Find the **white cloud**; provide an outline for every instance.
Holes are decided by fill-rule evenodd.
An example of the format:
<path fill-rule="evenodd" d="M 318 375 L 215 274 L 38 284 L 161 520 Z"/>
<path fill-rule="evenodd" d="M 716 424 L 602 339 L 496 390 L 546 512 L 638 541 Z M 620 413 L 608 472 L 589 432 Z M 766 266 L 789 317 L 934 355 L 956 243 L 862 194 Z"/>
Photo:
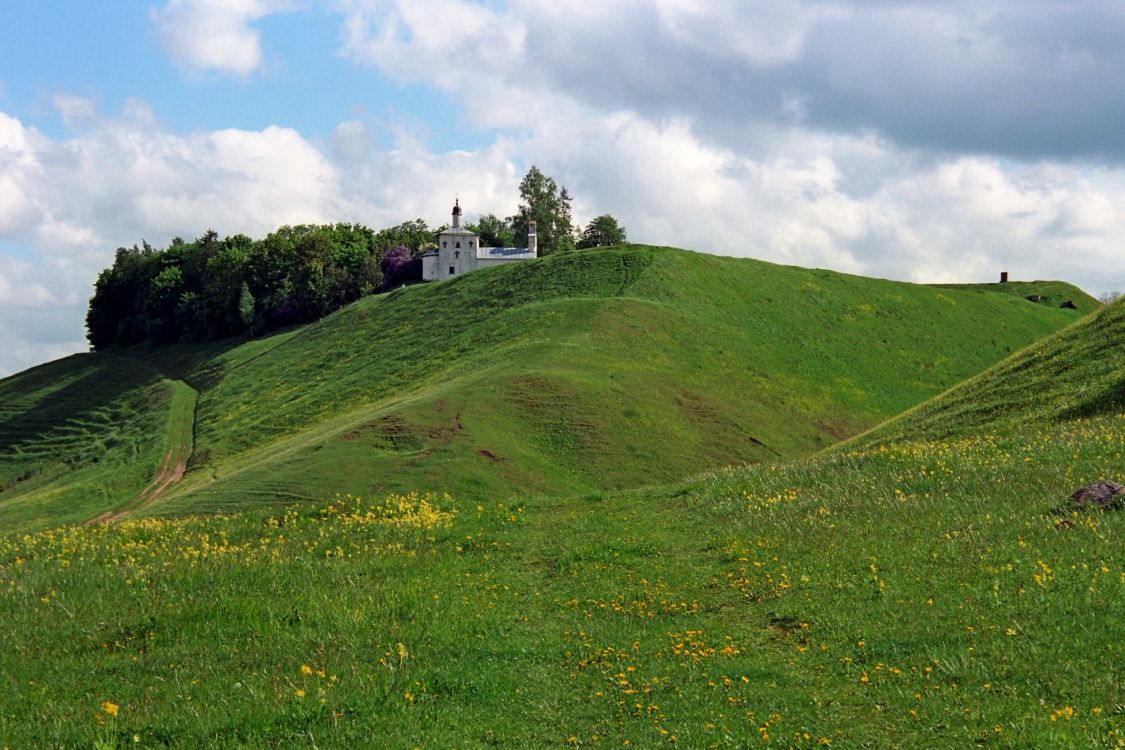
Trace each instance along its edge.
<path fill-rule="evenodd" d="M 1125 221 L 1123 170 L 1055 160 L 1052 154 L 1114 147 L 1102 110 L 1125 107 L 1114 77 L 1091 75 L 1120 66 L 1120 53 L 1091 27 L 1116 28 L 1125 17 L 1109 3 L 1091 2 L 1085 14 L 1037 1 L 1029 16 L 1000 4 L 920 0 L 908 5 L 853 1 L 788 3 L 679 0 L 625 0 L 615 3 L 510 1 L 504 6 L 459 0 L 347 1 L 345 54 L 399 80 L 438 88 L 456 97 L 476 124 L 522 134 L 511 157 L 536 164 L 571 188 L 579 215 L 612 211 L 641 240 L 916 281 L 990 280 L 1001 266 L 1019 276 L 1064 277 L 1097 292 L 1100 284 L 1124 284 L 1125 263 L 1116 242 Z M 1011 152 L 1043 152 L 1029 161 L 948 151 L 944 128 L 954 135 L 979 131 L 979 143 L 1009 142 Z M 1045 134 L 1069 116 L 1067 127 L 1086 128 L 1087 142 L 1047 143 Z M 1036 85 L 1036 73 L 1045 87 L 1082 100 L 1063 112 Z M 846 101 L 851 97 L 868 101 L 862 112 Z M 904 145 L 929 139 L 938 150 Z M 1101 84 L 1102 97 L 1086 95 Z"/>
<path fill-rule="evenodd" d="M 18 235 L 32 226 L 40 213 L 33 198 L 27 193 L 25 186 L 30 183 L 40 168 L 36 154 L 37 133 L 26 128 L 18 120 L 0 112 L 0 238 Z"/>
<path fill-rule="evenodd" d="M 581 220 L 608 211 L 623 222 L 632 240 L 917 282 L 974 282 L 995 280 L 1002 269 L 1021 279 L 1044 278 L 1068 280 L 1092 292 L 1125 286 L 1125 257 L 1118 240 L 1125 232 L 1125 171 L 1047 162 L 1027 165 L 991 157 L 927 158 L 873 137 L 828 136 L 799 128 L 756 134 L 754 139 L 771 145 L 756 157 L 701 141 L 685 121 L 656 124 L 633 113 L 620 113 L 547 127 L 519 147 L 519 152 L 567 185 L 577 198 L 575 210 Z"/>
<path fill-rule="evenodd" d="M 458 195 L 470 222 L 480 214 L 491 213 L 502 215 L 514 213 L 518 198 L 518 185 L 522 177 L 514 161 L 518 147 L 515 141 L 503 138 L 475 151 L 432 152 L 407 132 L 398 132 L 394 148 L 378 149 L 365 125 L 355 120 L 340 124 L 333 138 L 334 162 L 339 166 L 342 185 L 338 207 L 343 220 L 360 222 L 378 228 L 421 217 L 433 225 L 448 222 L 454 198 Z"/>
<path fill-rule="evenodd" d="M 61 116 L 65 125 L 72 130 L 82 127 L 94 119 L 96 115 L 96 104 L 88 98 L 66 93 L 55 94 L 53 99 L 54 107 Z"/>
<path fill-rule="evenodd" d="M 332 221 L 341 216 L 347 203 L 340 172 L 331 159 L 291 129 L 272 126 L 259 131 L 225 130 L 187 135 L 161 131 L 142 103 L 128 102 L 123 117 L 106 119 L 89 110 L 82 129 L 68 140 L 51 140 L 25 127 L 16 119 L 0 112 L 0 308 L 5 344 L 0 347 L 0 372 L 31 363 L 28 355 L 39 347 L 43 358 L 83 348 L 83 313 L 97 272 L 112 262 L 114 249 L 146 239 L 160 247 L 174 236 L 195 237 L 212 227 L 224 234 L 247 233 L 259 237 L 283 224 Z M 60 327 L 48 333 L 45 320 Z M 30 248 L 15 255 L 15 247 Z"/>
<path fill-rule="evenodd" d="M 51 291 L 47 289 L 39 279 L 32 264 L 12 258 L 0 257 L 0 307 L 11 307 L 40 308 L 59 301 Z"/>
<path fill-rule="evenodd" d="M 85 303 L 79 306 L 59 298 L 55 290 L 51 289 L 53 269 L 41 263 L 25 261 L 0 254 L 0 378 L 34 365 L 85 349 L 80 327 L 75 326 L 75 320 L 81 320 Z"/>
<path fill-rule="evenodd" d="M 295 5 L 289 0 L 170 0 L 164 7 L 151 10 L 150 16 L 170 55 L 182 66 L 191 71 L 215 71 L 245 76 L 259 69 L 263 61 L 261 32 L 251 25 L 265 16 L 291 11 Z"/>
<path fill-rule="evenodd" d="M 28 341 L 16 333 L 6 325 L 0 325 L 0 350 L 6 354 L 0 362 L 0 379 L 40 364 L 57 359 L 85 350 L 85 344 L 81 339 L 65 342 L 46 342 Z M 6 322 L 1 317 L 0 322 Z"/>
<path fill-rule="evenodd" d="M 1006 163 L 993 158 L 963 157 L 887 183 L 871 201 L 882 209 L 878 244 L 859 246 L 856 251 L 870 257 L 869 270 L 883 257 L 891 277 L 922 281 L 995 280 L 1002 269 L 1019 279 L 1063 279 L 1094 293 L 1125 285 L 1125 256 L 1116 239 L 1125 229 L 1125 212 L 1118 208 L 1125 199 L 1125 173 L 1119 170 L 1087 170 L 1053 164 L 1023 165 Z"/>
<path fill-rule="evenodd" d="M 523 75 L 530 69 L 519 64 L 527 57 L 524 24 L 513 15 L 463 0 L 415 0 L 389 3 L 354 0 L 345 4 L 343 55 L 354 62 L 377 66 L 385 75 L 402 82 L 424 81 L 441 89 L 463 95 L 463 101 L 477 121 L 485 125 L 520 126 L 527 121 L 540 97 L 521 96 L 509 98 L 512 89 L 521 87 Z"/>
<path fill-rule="evenodd" d="M 83 326 L 85 308 L 98 272 L 112 262 L 114 249 L 146 240 L 160 248 L 176 235 L 193 239 L 211 227 L 224 236 L 241 232 L 258 238 L 284 224 L 346 221 L 381 227 L 420 217 L 434 224 L 446 221 L 454 194 L 459 192 L 470 213 L 514 212 L 521 174 L 513 160 L 514 143 L 503 138 L 475 152 L 433 153 L 404 131 L 392 148 L 380 148 L 361 122 L 341 123 L 327 152 L 291 129 L 273 125 L 257 131 L 230 129 L 183 135 L 163 130 L 144 103 L 131 100 L 120 117 L 107 118 L 85 107 L 82 127 L 68 139 L 49 139 L 0 111 L 0 279 L 0 375 L 50 358 L 85 349 Z"/>
<path fill-rule="evenodd" d="M 624 107 L 600 110 L 557 90 L 510 114 L 525 112 L 527 125 L 474 150 L 435 153 L 405 128 L 387 148 L 359 121 L 341 122 L 324 148 L 286 127 L 177 134 L 164 130 L 145 102 L 129 101 L 120 116 L 108 118 L 78 103 L 82 124 L 68 139 L 50 139 L 0 112 L 0 246 L 31 245 L 23 261 L 0 250 L 0 373 L 83 348 L 82 318 L 94 279 L 119 246 L 146 240 L 161 247 L 173 236 L 196 237 L 207 229 L 260 236 L 285 223 L 347 221 L 382 227 L 420 216 L 433 224 L 445 222 L 454 194 L 459 194 L 471 221 L 479 213 L 511 214 L 518 203 L 518 183 L 532 163 L 571 189 L 579 222 L 608 211 L 623 222 L 633 240 L 913 281 L 987 281 L 1006 269 L 1017 278 L 1063 278 L 1094 292 L 1125 288 L 1125 268 L 1118 242 L 1125 230 L 1125 169 L 1046 161 L 1029 164 L 982 156 L 938 156 L 902 148 L 873 134 L 834 135 L 802 127 L 747 123 L 739 147 L 704 137 L 692 117 L 658 118 Z M 500 77 L 465 84 L 483 87 L 500 80 L 493 97 L 518 100 L 524 90 Z"/>

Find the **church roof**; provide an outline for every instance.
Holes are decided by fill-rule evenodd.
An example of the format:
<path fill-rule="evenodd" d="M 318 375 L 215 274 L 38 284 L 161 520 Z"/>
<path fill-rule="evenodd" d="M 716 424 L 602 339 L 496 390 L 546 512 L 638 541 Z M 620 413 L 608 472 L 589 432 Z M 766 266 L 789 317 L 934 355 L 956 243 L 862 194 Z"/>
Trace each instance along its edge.
<path fill-rule="evenodd" d="M 448 227 L 439 234 L 444 235 L 464 235 L 477 236 L 472 232 L 463 227 Z"/>
<path fill-rule="evenodd" d="M 477 254 L 478 259 L 526 259 L 535 258 L 536 256 L 530 249 L 526 248 L 500 247 L 483 247 L 478 249 Z"/>

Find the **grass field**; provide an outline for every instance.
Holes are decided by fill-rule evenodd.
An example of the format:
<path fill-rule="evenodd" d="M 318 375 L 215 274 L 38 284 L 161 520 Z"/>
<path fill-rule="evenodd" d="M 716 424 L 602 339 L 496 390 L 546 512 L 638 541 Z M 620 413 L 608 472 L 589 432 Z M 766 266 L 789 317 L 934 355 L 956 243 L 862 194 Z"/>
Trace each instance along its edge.
<path fill-rule="evenodd" d="M 1100 347 L 1107 382 L 1125 375 L 1125 352 L 1098 342 L 1125 338 L 1124 302 L 981 375 L 972 385 L 1021 410 L 1002 419 L 946 406 L 968 401 L 960 388 L 850 446 L 804 459 L 717 471 L 660 488 L 559 498 L 471 501 L 455 496 L 325 497 L 319 505 L 45 530 L 0 541 L 0 679 L 0 743 L 15 747 L 632 747 L 1125 748 L 1125 511 L 1071 511 L 1065 500 L 1077 486 L 1125 471 L 1125 413 L 1114 400 L 1078 416 L 1064 405 L 1088 402 L 1081 383 L 1050 374 L 1084 366 L 1081 352 Z"/>
<path fill-rule="evenodd" d="M 467 501 L 598 492 L 674 481 L 715 467 L 801 457 L 863 431 L 968 377 L 1080 316 L 1080 311 L 1029 303 L 1010 290 L 934 288 L 660 248 L 632 247 L 583 252 L 499 268 L 362 300 L 317 323 L 258 340 L 140 349 L 71 358 L 0 382 L 6 411 L 0 426 L 0 529 L 25 530 L 127 510 L 141 503 L 173 447 L 185 447 L 182 399 L 196 395 L 186 476 L 164 491 L 154 509 L 172 515 L 320 502 L 338 492 L 369 496 L 392 492 L 448 492 Z M 1098 304 L 1069 285 L 1045 281 L 1035 288 L 1075 299 L 1084 309 Z M 72 459 L 81 449 L 99 458 L 97 464 Z M 98 452 L 109 440 L 133 449 Z"/>
<path fill-rule="evenodd" d="M 87 744 L 106 733 L 123 745 L 228 746 L 519 747 L 581 745 L 814 747 L 823 737 L 838 746 L 961 747 L 982 740 L 994 746 L 1114 746 L 1121 692 L 1122 565 L 1119 516 L 1059 517 L 1051 514 L 1069 487 L 1050 474 L 1062 453 L 986 443 L 935 454 L 932 448 L 718 479 L 700 488 L 575 501 L 544 501 L 482 508 L 436 499 L 451 520 L 415 505 L 391 518 L 418 519 L 419 526 L 364 521 L 366 513 L 317 512 L 144 522 L 39 535 L 4 553 L 25 561 L 5 568 L 6 678 L 20 687 L 5 696 L 3 736 L 13 745 Z M 1097 472 L 1099 460 L 1121 460 L 1121 420 L 1055 434 L 1090 458 L 1076 473 Z M 996 492 L 995 466 L 1032 474 Z M 887 523 L 906 511 L 913 520 L 906 530 Z M 105 701 L 120 707 L 113 719 L 100 708 Z"/>

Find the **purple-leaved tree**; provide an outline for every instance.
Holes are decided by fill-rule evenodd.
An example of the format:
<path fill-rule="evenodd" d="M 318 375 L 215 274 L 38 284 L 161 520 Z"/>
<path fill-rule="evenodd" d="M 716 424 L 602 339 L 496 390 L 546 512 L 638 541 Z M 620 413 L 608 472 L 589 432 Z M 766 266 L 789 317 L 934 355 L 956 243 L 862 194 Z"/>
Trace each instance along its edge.
<path fill-rule="evenodd" d="M 380 268 L 382 275 L 382 289 L 385 291 L 408 282 L 422 280 L 422 266 L 420 258 L 414 258 L 408 248 L 403 245 L 399 245 L 387 252 L 380 264 Z"/>

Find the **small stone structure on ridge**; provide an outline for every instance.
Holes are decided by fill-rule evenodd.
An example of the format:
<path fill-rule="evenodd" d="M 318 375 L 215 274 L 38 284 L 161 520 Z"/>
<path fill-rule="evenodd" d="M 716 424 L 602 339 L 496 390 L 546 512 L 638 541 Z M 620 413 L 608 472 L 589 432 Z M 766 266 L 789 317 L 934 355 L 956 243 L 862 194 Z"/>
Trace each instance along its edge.
<path fill-rule="evenodd" d="M 425 281 L 448 279 L 480 268 L 537 258 L 537 235 L 535 221 L 529 222 L 528 248 L 509 248 L 481 247 L 478 236 L 461 225 L 462 210 L 457 199 L 453 208 L 451 226 L 439 234 L 437 248 L 422 255 L 422 276 Z"/>

